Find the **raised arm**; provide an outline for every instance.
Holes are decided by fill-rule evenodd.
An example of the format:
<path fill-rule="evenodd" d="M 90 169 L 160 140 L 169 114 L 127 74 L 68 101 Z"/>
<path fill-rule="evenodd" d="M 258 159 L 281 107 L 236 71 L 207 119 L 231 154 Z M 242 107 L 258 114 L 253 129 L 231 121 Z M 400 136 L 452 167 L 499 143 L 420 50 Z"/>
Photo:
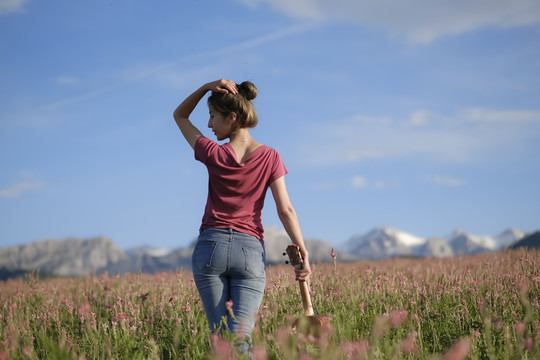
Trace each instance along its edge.
<path fill-rule="evenodd" d="M 270 184 L 270 186 L 276 205 L 278 215 L 287 233 L 294 244 L 300 247 L 300 251 L 304 259 L 303 269 L 295 269 L 297 280 L 307 280 L 311 275 L 311 270 L 309 260 L 309 255 L 304 242 L 297 215 L 290 201 L 285 183 L 284 175 Z"/>
<path fill-rule="evenodd" d="M 173 114 L 175 120 L 182 133 L 192 148 L 194 148 L 196 140 L 202 135 L 198 128 L 193 125 L 189 119 L 189 117 L 197 105 L 208 91 L 221 92 L 226 94 L 230 92 L 234 94 L 238 92 L 236 84 L 232 81 L 223 79 L 208 83 L 202 86 L 185 99 L 174 111 Z"/>

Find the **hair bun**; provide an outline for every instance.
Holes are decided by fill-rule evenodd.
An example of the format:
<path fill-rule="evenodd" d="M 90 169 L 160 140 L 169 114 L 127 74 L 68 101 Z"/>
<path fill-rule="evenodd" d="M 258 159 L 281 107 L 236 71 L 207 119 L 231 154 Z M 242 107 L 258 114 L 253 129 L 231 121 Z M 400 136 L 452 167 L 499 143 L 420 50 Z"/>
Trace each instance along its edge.
<path fill-rule="evenodd" d="M 240 94 L 244 96 L 247 100 L 252 100 L 256 98 L 258 94 L 258 91 L 254 84 L 249 81 L 245 81 L 238 85 L 238 90 Z"/>

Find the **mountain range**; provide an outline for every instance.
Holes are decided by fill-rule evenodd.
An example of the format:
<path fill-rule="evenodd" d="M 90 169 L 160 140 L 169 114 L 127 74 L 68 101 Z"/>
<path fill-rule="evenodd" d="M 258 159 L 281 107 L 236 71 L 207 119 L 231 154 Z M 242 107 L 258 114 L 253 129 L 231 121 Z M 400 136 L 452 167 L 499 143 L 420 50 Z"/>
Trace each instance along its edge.
<path fill-rule="evenodd" d="M 185 248 L 173 249 L 161 249 L 153 247 L 137 247 L 125 251 L 118 247 L 111 239 L 103 237 L 88 239 L 69 238 L 64 240 L 48 240 L 0 249 L 0 277 L 5 278 L 15 274 L 20 275 L 22 271 L 32 271 L 39 269 L 40 273 L 58 276 L 83 276 L 90 273 L 100 274 L 104 272 L 111 274 L 119 274 L 140 272 L 151 273 L 163 271 L 176 271 L 182 269 L 190 270 L 194 242 Z M 511 246 L 515 246 L 529 235 L 518 229 L 511 228 L 495 236 L 477 236 L 458 230 L 445 237 L 422 238 L 399 230 L 387 227 L 378 227 L 365 234 L 354 236 L 342 245 L 334 246 L 321 239 L 312 238 L 304 240 L 312 262 L 332 262 L 331 252 L 334 247 L 340 262 L 349 262 L 363 260 L 377 260 L 398 257 L 445 257 L 457 255 L 471 255 L 500 250 Z M 291 242 L 285 231 L 276 227 L 265 227 L 265 244 L 268 264 L 284 263 L 287 259 L 282 253 Z"/>

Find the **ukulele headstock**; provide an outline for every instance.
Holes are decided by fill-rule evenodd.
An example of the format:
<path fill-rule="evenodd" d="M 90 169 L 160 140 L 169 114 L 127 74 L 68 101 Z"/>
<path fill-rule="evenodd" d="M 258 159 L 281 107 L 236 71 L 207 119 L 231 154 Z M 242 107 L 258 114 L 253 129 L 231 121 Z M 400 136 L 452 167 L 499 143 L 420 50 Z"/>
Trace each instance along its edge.
<path fill-rule="evenodd" d="M 300 250 L 299 246 L 292 244 L 294 245 L 289 245 L 286 249 L 286 253 L 283 254 L 287 254 L 289 258 L 290 264 L 296 268 L 301 269 L 303 265 L 304 260 L 300 251 Z"/>

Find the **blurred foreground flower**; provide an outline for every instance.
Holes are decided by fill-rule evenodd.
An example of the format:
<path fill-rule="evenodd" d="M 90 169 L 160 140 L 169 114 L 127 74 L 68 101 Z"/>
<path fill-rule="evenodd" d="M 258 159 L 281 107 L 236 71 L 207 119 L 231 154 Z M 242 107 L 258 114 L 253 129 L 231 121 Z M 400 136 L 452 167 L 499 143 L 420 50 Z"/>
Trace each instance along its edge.
<path fill-rule="evenodd" d="M 458 341 L 443 355 L 442 360 L 462 360 L 466 358 L 471 348 L 470 340 L 467 338 Z"/>
<path fill-rule="evenodd" d="M 230 300 L 225 303 L 225 304 L 228 311 L 231 317 L 235 320 L 237 320 L 234 314 L 233 309 L 233 302 L 234 301 Z"/>
<path fill-rule="evenodd" d="M 217 334 L 211 334 L 211 343 L 214 355 L 213 359 L 226 360 L 230 360 L 235 358 L 234 348 L 231 343 L 223 339 Z"/>

